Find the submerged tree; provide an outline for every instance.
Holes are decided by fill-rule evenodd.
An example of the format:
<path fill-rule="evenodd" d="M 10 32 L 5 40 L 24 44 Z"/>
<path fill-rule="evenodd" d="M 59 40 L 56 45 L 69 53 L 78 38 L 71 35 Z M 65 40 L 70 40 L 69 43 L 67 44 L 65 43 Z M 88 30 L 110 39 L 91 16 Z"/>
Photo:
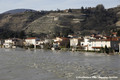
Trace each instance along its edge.
<path fill-rule="evenodd" d="M 105 53 L 109 54 L 109 49 L 105 44 Z"/>

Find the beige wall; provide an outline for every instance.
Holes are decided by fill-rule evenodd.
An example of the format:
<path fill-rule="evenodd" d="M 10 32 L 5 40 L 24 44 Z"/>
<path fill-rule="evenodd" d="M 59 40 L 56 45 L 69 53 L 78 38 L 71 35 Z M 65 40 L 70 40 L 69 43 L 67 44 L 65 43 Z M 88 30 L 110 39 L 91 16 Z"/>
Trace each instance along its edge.
<path fill-rule="evenodd" d="M 72 39 L 70 39 L 70 46 L 77 46 L 79 44 L 79 40 L 74 38 Z"/>
<path fill-rule="evenodd" d="M 30 45 L 31 44 L 35 45 L 36 43 L 36 39 L 25 39 L 26 44 Z"/>

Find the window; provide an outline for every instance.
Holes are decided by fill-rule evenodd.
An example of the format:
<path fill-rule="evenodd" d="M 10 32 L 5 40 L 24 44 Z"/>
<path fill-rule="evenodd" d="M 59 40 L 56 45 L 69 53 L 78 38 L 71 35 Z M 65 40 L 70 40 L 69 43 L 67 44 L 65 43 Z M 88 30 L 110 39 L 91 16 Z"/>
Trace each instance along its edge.
<path fill-rule="evenodd" d="M 93 45 L 96 46 L 96 44 Z"/>
<path fill-rule="evenodd" d="M 91 44 L 88 45 L 91 46 Z"/>

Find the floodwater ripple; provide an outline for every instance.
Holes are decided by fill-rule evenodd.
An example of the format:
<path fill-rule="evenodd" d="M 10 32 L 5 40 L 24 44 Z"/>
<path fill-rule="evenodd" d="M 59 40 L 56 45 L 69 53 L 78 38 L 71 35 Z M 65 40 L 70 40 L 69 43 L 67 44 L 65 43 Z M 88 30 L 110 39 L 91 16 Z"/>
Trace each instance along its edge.
<path fill-rule="evenodd" d="M 60 51 L 42 50 L 38 50 L 34 51 L 26 50 L 18 48 L 19 49 L 0 49 L 0 80 L 82 80 L 80 79 L 85 80 L 84 78 L 82 79 L 83 76 L 89 77 L 89 78 L 88 80 L 94 80 L 90 78 L 101 77 L 118 77 L 116 78 L 110 78 L 106 80 L 119 80 L 120 78 L 120 63 L 119 65 L 120 60 L 120 56 L 118 55 L 112 55 L 110 56 L 102 54 L 88 53 L 76 52 L 64 51 Z M 97 80 L 101 80 L 102 79 L 98 78 Z"/>

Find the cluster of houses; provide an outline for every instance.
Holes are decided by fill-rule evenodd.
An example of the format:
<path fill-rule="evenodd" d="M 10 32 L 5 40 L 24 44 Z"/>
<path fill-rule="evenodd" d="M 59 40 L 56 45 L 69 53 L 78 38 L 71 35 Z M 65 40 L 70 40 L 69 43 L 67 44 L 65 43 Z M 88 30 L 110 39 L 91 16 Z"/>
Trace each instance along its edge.
<path fill-rule="evenodd" d="M 99 51 L 101 48 L 105 48 L 106 45 L 109 49 L 110 48 L 115 51 L 120 52 L 120 37 L 115 37 L 117 36 L 112 37 L 108 36 L 96 35 L 81 37 L 79 37 L 72 35 L 67 36 L 69 37 L 57 37 L 54 39 L 50 39 L 40 40 L 40 39 L 35 37 L 23 39 L 14 38 L 10 39 L 5 39 L 3 42 L 1 39 L 0 43 L 1 41 L 1 47 L 10 48 L 16 48 L 18 46 L 28 46 L 33 45 L 35 49 L 37 47 L 35 46 L 40 46 L 42 48 L 44 47 L 44 43 L 45 44 L 51 43 L 52 47 L 51 48 L 52 50 L 64 48 L 71 48 L 72 50 L 76 49 L 83 50 L 95 51 Z"/>
<path fill-rule="evenodd" d="M 34 47 L 41 45 L 46 44 L 50 42 L 49 39 L 41 40 L 38 38 L 34 37 L 30 37 L 30 38 L 23 39 L 17 38 L 13 38 L 2 40 L 4 39 L 0 40 L 0 46 L 3 48 L 10 48 L 23 47 L 24 46 L 29 47 L 31 45 L 36 46 Z"/>
<path fill-rule="evenodd" d="M 95 35 L 92 36 L 78 37 L 75 36 L 75 37 L 71 35 L 71 36 L 68 37 L 70 38 L 62 38 L 58 37 L 55 39 L 54 40 L 54 44 L 53 42 L 54 47 L 65 46 L 67 47 L 68 44 L 70 44 L 70 49 L 71 47 L 74 51 L 74 49 L 85 50 L 94 51 L 98 51 L 102 48 L 105 48 L 105 46 L 108 48 L 110 48 L 115 51 L 118 52 L 120 47 L 120 43 L 119 45 L 120 41 L 120 37 L 115 37 L 105 36 L 99 35 L 95 36 Z"/>

